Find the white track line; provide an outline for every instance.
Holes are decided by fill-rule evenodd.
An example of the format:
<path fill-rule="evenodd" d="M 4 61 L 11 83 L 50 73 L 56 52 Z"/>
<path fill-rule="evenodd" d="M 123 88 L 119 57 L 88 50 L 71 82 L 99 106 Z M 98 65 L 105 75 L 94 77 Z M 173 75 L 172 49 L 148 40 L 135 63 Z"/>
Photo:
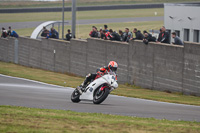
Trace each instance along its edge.
<path fill-rule="evenodd" d="M 65 87 L 57 85 L 50 84 L 38 81 L 28 79 L 16 77 L 6 75 L 0 74 L 0 76 L 5 77 L 16 79 L 25 80 L 23 81 L 28 81 L 41 84 L 44 85 L 56 87 L 61 88 L 74 89 L 74 88 L 69 87 Z"/>

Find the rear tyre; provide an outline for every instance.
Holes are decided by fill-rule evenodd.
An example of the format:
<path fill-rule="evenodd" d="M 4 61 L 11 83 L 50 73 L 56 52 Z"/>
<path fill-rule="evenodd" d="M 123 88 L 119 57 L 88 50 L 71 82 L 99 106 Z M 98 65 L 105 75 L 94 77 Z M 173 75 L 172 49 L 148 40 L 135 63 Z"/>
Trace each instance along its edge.
<path fill-rule="evenodd" d="M 71 96 L 71 101 L 75 103 L 77 103 L 81 101 L 80 99 L 80 95 L 78 91 L 79 90 L 74 90 L 74 91 Z"/>
<path fill-rule="evenodd" d="M 95 104 L 99 104 L 103 102 L 107 97 L 109 94 L 110 93 L 109 88 L 105 88 L 103 91 L 99 91 L 99 89 L 98 89 L 94 92 L 93 103 Z"/>

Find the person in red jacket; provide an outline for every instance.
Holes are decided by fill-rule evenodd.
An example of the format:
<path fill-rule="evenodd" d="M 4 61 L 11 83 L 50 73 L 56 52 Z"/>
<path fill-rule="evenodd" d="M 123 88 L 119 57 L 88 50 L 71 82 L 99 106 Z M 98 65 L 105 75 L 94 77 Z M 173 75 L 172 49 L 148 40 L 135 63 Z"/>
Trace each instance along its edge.
<path fill-rule="evenodd" d="M 90 83 L 94 80 L 102 76 L 108 72 L 109 72 L 111 71 L 116 73 L 118 66 L 118 64 L 114 61 L 110 61 L 107 67 L 104 66 L 97 70 L 97 73 L 93 74 L 91 74 L 89 73 L 86 77 L 85 81 L 79 86 L 76 88 L 78 89 L 80 93 L 82 93 L 88 84 L 89 83 Z"/>
<path fill-rule="evenodd" d="M 98 32 L 96 27 L 94 26 L 92 26 L 92 31 L 90 31 L 89 36 L 92 37 L 93 37 L 97 38 L 98 36 Z"/>

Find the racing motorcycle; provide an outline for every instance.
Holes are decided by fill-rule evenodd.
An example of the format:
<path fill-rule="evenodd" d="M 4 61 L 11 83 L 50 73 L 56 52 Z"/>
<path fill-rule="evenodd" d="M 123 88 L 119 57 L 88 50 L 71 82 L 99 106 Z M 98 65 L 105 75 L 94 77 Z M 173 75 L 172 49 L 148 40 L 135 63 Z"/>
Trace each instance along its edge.
<path fill-rule="evenodd" d="M 103 102 L 107 97 L 110 93 L 112 91 L 118 87 L 117 79 L 116 78 L 116 74 L 114 72 L 110 71 L 111 72 L 107 72 L 107 74 L 101 76 L 95 80 L 85 87 L 85 88 L 82 94 L 76 89 L 74 90 L 71 96 L 71 101 L 77 103 L 81 101 L 82 100 L 87 100 L 93 101 L 94 104 L 99 104 Z"/>

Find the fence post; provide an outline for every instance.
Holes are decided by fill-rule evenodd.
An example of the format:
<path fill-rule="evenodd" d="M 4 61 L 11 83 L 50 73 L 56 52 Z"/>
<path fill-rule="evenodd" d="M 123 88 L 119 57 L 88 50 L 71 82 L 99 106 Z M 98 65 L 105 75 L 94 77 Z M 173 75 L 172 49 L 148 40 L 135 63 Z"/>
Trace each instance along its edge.
<path fill-rule="evenodd" d="M 14 44 L 14 51 L 15 57 L 14 55 L 15 59 L 14 57 L 14 63 L 17 64 L 18 64 L 18 39 L 15 39 Z"/>

